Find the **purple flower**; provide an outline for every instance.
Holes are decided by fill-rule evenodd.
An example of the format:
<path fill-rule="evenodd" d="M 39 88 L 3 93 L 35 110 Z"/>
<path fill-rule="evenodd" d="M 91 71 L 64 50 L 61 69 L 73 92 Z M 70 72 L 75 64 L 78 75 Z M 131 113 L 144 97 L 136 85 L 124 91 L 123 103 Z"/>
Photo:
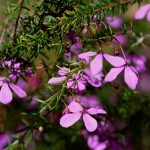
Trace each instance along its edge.
<path fill-rule="evenodd" d="M 83 75 L 79 75 L 75 73 L 71 76 L 73 77 L 68 79 L 70 80 L 67 81 L 67 87 L 68 89 L 71 88 L 75 89 L 77 92 L 81 92 L 85 91 L 86 87 L 86 85 L 87 81 L 85 76 Z"/>
<path fill-rule="evenodd" d="M 105 77 L 104 81 L 107 82 L 111 82 L 116 79 L 117 76 L 123 71 L 124 71 L 124 79 L 125 83 L 129 86 L 128 87 L 134 90 L 136 88 L 138 81 L 138 74 L 135 68 L 132 66 L 127 65 L 124 59 L 120 57 L 120 61 L 118 58 L 119 61 L 116 61 L 115 57 L 111 56 L 109 56 L 106 54 L 104 54 L 106 59 L 107 59 L 107 61 L 113 66 L 117 68 L 112 68 L 109 72 Z"/>
<path fill-rule="evenodd" d="M 146 72 L 147 68 L 146 66 L 147 60 L 147 58 L 143 55 L 132 55 L 128 53 L 126 53 L 126 56 L 127 60 L 126 60 L 128 64 L 130 63 L 134 63 L 136 69 L 139 73 L 143 73 Z"/>
<path fill-rule="evenodd" d="M 83 106 L 87 109 L 88 108 L 94 107 L 92 108 L 98 108 L 103 109 L 103 107 L 101 103 L 100 102 L 99 98 L 93 95 L 85 95 L 87 96 L 83 96 L 81 97 L 80 95 L 81 102 L 80 102 L 82 106 Z"/>
<path fill-rule="evenodd" d="M 10 140 L 10 137 L 9 139 L 8 135 L 0 133 L 0 150 L 4 150 L 5 146 L 8 145 L 8 144 Z"/>
<path fill-rule="evenodd" d="M 89 51 L 89 52 L 82 53 L 78 55 L 78 58 L 82 60 L 85 60 L 88 64 L 91 60 L 91 57 L 96 55 L 97 53 L 98 52 L 93 52 Z"/>
<path fill-rule="evenodd" d="M 116 29 L 120 28 L 123 23 L 122 18 L 118 16 L 112 16 L 114 17 L 110 16 L 106 16 L 105 19 L 109 26 L 110 26 L 115 29 Z"/>
<path fill-rule="evenodd" d="M 63 127 L 67 128 L 71 126 L 77 122 L 82 116 L 83 118 L 83 119 L 86 129 L 90 132 L 92 132 L 96 130 L 98 126 L 98 124 L 96 120 L 92 117 L 91 116 L 91 115 L 102 114 L 106 114 L 106 113 L 103 109 L 93 108 L 87 109 L 87 110 L 82 107 L 81 104 L 80 104 L 75 101 L 71 102 L 68 106 L 68 110 L 69 108 L 70 113 L 63 115 L 60 120 L 60 125 Z"/>
<path fill-rule="evenodd" d="M 32 76 L 33 74 L 32 70 L 29 70 L 28 67 L 29 67 L 27 63 L 22 60 L 10 59 L 12 60 L 2 62 L 2 67 L 6 69 L 4 70 L 8 70 L 8 73 L 9 79 L 14 80 L 19 77 L 21 73 L 25 73 L 26 76 Z"/>
<path fill-rule="evenodd" d="M 100 142 L 99 139 L 98 135 L 92 135 L 90 136 L 89 136 L 87 141 L 89 148 L 91 148 L 93 150 L 104 150 L 108 147 L 107 146 L 108 141 Z"/>
<path fill-rule="evenodd" d="M 52 85 L 58 85 L 65 81 L 67 78 L 67 72 L 68 72 L 71 70 L 65 67 L 62 67 L 58 72 L 58 75 L 59 73 L 60 77 L 53 77 L 50 79 L 49 79 L 48 83 Z"/>
<path fill-rule="evenodd" d="M 124 59 L 120 57 L 116 56 L 112 56 L 107 54 L 92 52 L 88 52 L 84 53 L 78 55 L 79 58 L 84 60 L 88 63 L 90 63 L 90 68 L 92 76 L 95 76 L 99 74 L 102 74 L 103 66 L 103 62 L 104 58 L 109 62 L 113 61 L 115 63 L 112 63 L 116 66 L 114 67 L 120 67 L 118 66 L 124 65 Z M 94 59 L 91 60 L 91 56 L 92 57 L 95 56 Z"/>
<path fill-rule="evenodd" d="M 60 77 L 54 77 L 49 80 L 48 83 L 52 85 L 58 85 L 65 81 L 67 79 L 68 79 L 67 82 L 67 87 L 68 89 L 71 88 L 75 89 L 77 92 L 83 92 L 85 89 L 87 81 L 86 76 L 82 75 L 83 74 L 79 74 L 73 73 L 71 76 L 71 77 L 66 74 L 70 72 L 71 71 L 67 68 L 64 67 L 62 68 L 58 71 L 58 75 L 59 73 Z"/>
<path fill-rule="evenodd" d="M 9 81 L 11 80 L 4 78 L 6 77 L 0 77 L 0 88 L 1 86 L 0 93 L 0 102 L 4 104 L 7 104 L 11 102 L 13 98 L 12 95 L 11 89 L 21 98 L 23 98 L 27 96 L 24 90 L 23 90 L 18 86 L 11 82 Z"/>
<path fill-rule="evenodd" d="M 116 121 L 114 119 L 112 122 L 108 121 L 104 122 L 102 121 L 98 124 L 98 128 L 97 128 L 96 132 L 92 133 L 84 133 L 84 137 L 87 139 L 87 143 L 90 149 L 93 150 L 104 150 L 108 149 L 115 150 L 122 150 L 126 149 L 130 150 L 131 149 L 131 145 L 129 143 L 126 139 L 119 139 L 118 135 L 118 131 L 119 131 L 117 127 L 116 129 L 116 123 L 115 125 Z M 120 129 L 120 126 L 119 127 Z"/>
<path fill-rule="evenodd" d="M 127 43 L 127 39 L 125 35 L 116 35 L 112 42 L 118 44 L 118 43 L 123 46 L 125 46 Z"/>
<path fill-rule="evenodd" d="M 101 72 L 97 73 L 99 74 L 93 75 L 92 74 L 90 67 L 89 67 L 85 69 L 84 72 L 87 77 L 87 81 L 90 82 L 88 83 L 95 87 L 100 87 L 102 85 L 102 81 L 103 73 Z"/>
<path fill-rule="evenodd" d="M 82 48 L 82 44 L 78 42 L 79 43 L 74 43 L 74 44 L 70 46 L 70 52 L 75 53 L 80 52 Z"/>
<path fill-rule="evenodd" d="M 146 68 L 146 64 L 147 60 L 145 56 L 143 55 L 136 55 L 133 57 L 133 61 L 135 65 L 137 71 L 142 73 L 146 71 L 147 69 Z"/>
<path fill-rule="evenodd" d="M 146 17 L 148 22 L 150 22 L 150 4 L 146 4 L 146 5 L 140 7 L 140 9 L 135 13 L 134 17 L 136 20 L 140 20 L 145 18 Z"/>
<path fill-rule="evenodd" d="M 99 98 L 93 95 L 87 95 L 85 96 L 77 95 L 73 97 L 71 96 L 69 97 L 68 102 L 71 103 L 72 101 L 76 101 L 80 102 L 80 103 L 83 107 L 87 109 L 90 108 L 98 108 L 103 109 L 103 107 L 101 103 L 100 102 Z M 67 111 L 68 113 L 68 110 Z"/>
<path fill-rule="evenodd" d="M 13 60 L 5 61 L 3 62 L 2 65 L 3 68 L 8 68 L 9 70 L 9 78 L 13 80 L 17 78 L 17 76 L 18 78 L 21 72 L 20 68 L 21 64 L 22 63 L 16 62 L 16 59 L 11 59 Z"/>

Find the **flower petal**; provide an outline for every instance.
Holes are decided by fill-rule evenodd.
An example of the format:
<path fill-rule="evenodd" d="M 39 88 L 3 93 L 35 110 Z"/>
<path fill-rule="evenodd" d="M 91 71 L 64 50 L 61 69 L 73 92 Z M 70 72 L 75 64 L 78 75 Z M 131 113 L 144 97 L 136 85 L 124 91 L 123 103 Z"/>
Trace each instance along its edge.
<path fill-rule="evenodd" d="M 78 58 L 83 59 L 88 58 L 86 57 L 91 57 L 96 55 L 96 52 L 89 51 L 89 52 L 82 53 L 78 55 Z"/>
<path fill-rule="evenodd" d="M 49 80 L 48 83 L 52 85 L 57 85 L 62 83 L 66 78 L 65 76 L 61 77 L 54 77 Z"/>
<path fill-rule="evenodd" d="M 81 117 L 82 114 L 80 113 L 74 113 L 70 114 L 66 114 L 61 117 L 60 121 L 60 125 L 63 127 L 67 128 L 71 126 L 77 122 Z"/>
<path fill-rule="evenodd" d="M 83 119 L 86 129 L 90 132 L 92 132 L 96 130 L 98 125 L 96 120 L 88 114 L 86 113 L 84 114 L 83 115 Z"/>
<path fill-rule="evenodd" d="M 121 72 L 124 68 L 125 67 L 121 67 L 119 68 L 112 68 L 105 77 L 104 81 L 107 82 L 111 82 L 117 78 L 117 77 Z"/>
<path fill-rule="evenodd" d="M 0 81 L 0 86 L 2 86 L 3 82 L 4 81 Z"/>
<path fill-rule="evenodd" d="M 104 58 L 113 66 L 116 67 L 120 67 L 124 65 L 125 65 L 125 60 L 121 57 L 117 56 L 113 56 L 106 54 L 104 54 Z"/>
<path fill-rule="evenodd" d="M 122 18 L 118 16 L 113 16 L 115 17 L 110 16 L 107 16 L 105 17 L 107 24 L 108 22 L 108 26 L 109 25 L 113 28 L 115 29 L 120 28 L 123 22 Z"/>
<path fill-rule="evenodd" d="M 66 76 L 67 72 L 71 71 L 70 70 L 69 68 L 63 67 L 59 70 L 58 69 L 58 74 L 61 76 Z"/>
<path fill-rule="evenodd" d="M 89 148 L 93 149 L 98 146 L 99 142 L 99 138 L 98 135 L 92 135 L 94 136 L 89 136 L 87 141 L 88 147 L 89 145 Z"/>
<path fill-rule="evenodd" d="M 75 101 L 72 102 L 68 105 L 69 111 L 75 113 L 79 112 L 83 110 L 83 108 L 80 104 Z"/>
<path fill-rule="evenodd" d="M 131 88 L 133 91 L 136 87 L 138 82 L 138 77 L 134 70 L 127 66 L 126 68 L 125 66 L 124 79 L 129 88 Z"/>
<path fill-rule="evenodd" d="M 70 46 L 70 50 L 72 53 L 75 52 L 76 52 L 76 53 L 82 49 L 82 44 L 80 43 L 74 43 L 74 44 Z"/>
<path fill-rule="evenodd" d="M 67 88 L 74 88 L 75 86 L 74 85 L 74 81 L 71 79 L 69 79 L 67 83 Z"/>
<path fill-rule="evenodd" d="M 0 77 L 0 81 L 1 81 L 5 80 L 5 77 Z"/>
<path fill-rule="evenodd" d="M 99 114 L 106 114 L 106 111 L 102 109 L 96 108 L 91 108 L 87 110 L 88 113 L 92 115 Z"/>
<path fill-rule="evenodd" d="M 100 87 L 102 84 L 102 83 L 101 80 L 102 82 L 103 73 L 101 72 L 94 76 L 91 74 L 91 69 L 90 68 L 86 68 L 84 71 L 85 75 L 86 75 L 86 79 L 92 86 L 96 87 Z"/>
<path fill-rule="evenodd" d="M 0 91 L 0 102 L 4 104 L 7 104 L 11 102 L 12 100 L 12 93 L 7 83 L 3 83 L 3 84 Z"/>
<path fill-rule="evenodd" d="M 90 80 L 90 77 L 88 81 L 92 86 L 97 87 L 101 87 L 102 86 L 102 82 L 96 78 L 91 78 Z"/>
<path fill-rule="evenodd" d="M 27 96 L 26 92 L 18 86 L 12 83 L 9 84 L 9 85 L 14 92 L 21 98 L 23 98 Z"/>
<path fill-rule="evenodd" d="M 94 149 L 97 150 L 105 150 L 107 147 L 107 142 L 102 142 Z"/>
<path fill-rule="evenodd" d="M 103 58 L 102 54 L 100 54 L 96 55 L 96 57 L 91 61 L 90 65 L 91 73 L 92 75 L 96 75 L 101 72 L 102 72 L 103 62 Z"/>
<path fill-rule="evenodd" d="M 78 87 L 77 85 L 79 91 L 84 91 L 86 88 L 84 83 L 83 85 L 83 83 L 79 81 L 78 83 Z"/>
<path fill-rule="evenodd" d="M 146 15 L 146 14 L 150 8 L 150 4 L 146 4 L 148 5 L 141 6 L 139 10 L 135 13 L 134 18 L 138 20 L 143 19 Z"/>

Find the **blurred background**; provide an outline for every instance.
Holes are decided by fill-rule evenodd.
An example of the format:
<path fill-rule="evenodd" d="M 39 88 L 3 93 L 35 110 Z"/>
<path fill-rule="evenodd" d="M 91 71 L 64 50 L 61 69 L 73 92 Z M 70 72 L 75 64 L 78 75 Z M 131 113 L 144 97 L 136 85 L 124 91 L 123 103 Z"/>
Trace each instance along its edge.
<path fill-rule="evenodd" d="M 126 23 L 134 30 L 135 34 L 134 36 L 132 32 L 132 34 L 127 36 L 127 42 L 124 48 L 127 55 L 142 55 L 146 60 L 146 70 L 140 74 L 140 80 L 138 88 L 139 92 L 137 96 L 135 91 L 134 93 L 126 88 L 117 91 L 114 87 L 109 86 L 105 86 L 103 91 L 103 88 L 99 91 L 97 90 L 93 91 L 92 87 L 90 90 L 97 95 L 99 96 L 101 100 L 108 108 L 112 107 L 113 109 L 111 113 L 116 113 L 116 118 L 123 118 L 124 121 L 118 125 L 115 125 L 120 127 L 128 122 L 132 122 L 129 126 L 122 131 L 123 135 L 125 133 L 129 138 L 135 150 L 150 150 L 150 41 L 149 43 L 150 37 L 150 24 L 146 20 L 138 21 L 134 20 L 134 13 L 138 10 L 139 6 L 136 4 L 128 8 L 129 9 L 123 17 L 124 23 Z M 37 144 L 36 149 L 39 150 L 44 148 L 44 150 L 49 150 L 49 143 L 51 143 L 50 150 L 66 150 L 66 146 L 68 150 L 82 149 L 87 149 L 86 141 L 82 138 L 76 135 L 72 136 L 75 133 L 70 130 L 66 131 L 56 126 L 55 125 L 57 132 L 51 131 L 45 133 L 46 143 L 45 141 L 43 145 L 39 139 L 36 144 Z M 13 122 L 15 118 L 15 120 L 20 121 L 21 104 L 16 103 L 13 109 L 9 107 L 9 111 L 6 111 L 7 107 L 1 107 L 0 112 L 0 132 L 9 129 L 14 129 L 17 123 Z M 14 0 L 0 0 L 0 24 L 4 24 L 7 18 L 4 13 L 5 7 L 8 7 L 8 4 L 18 3 L 20 1 Z M 56 53 L 50 53 L 51 58 L 48 63 L 50 64 L 54 64 L 58 57 Z M 36 0 L 26 0 L 26 6 L 27 4 L 29 9 Z M 41 85 L 41 80 L 31 82 L 32 78 L 28 80 L 33 84 L 38 82 L 39 88 Z M 41 62 L 41 58 L 36 59 L 36 66 L 40 66 Z M 8 25 L 8 29 L 13 31 L 14 27 L 14 23 Z M 116 100 L 118 102 L 116 95 L 122 100 L 122 103 L 115 104 Z M 37 72 L 39 79 L 43 73 L 42 69 Z M 29 92 L 38 90 L 31 86 L 30 87 Z M 70 138 L 66 135 L 68 134 L 71 138 L 71 146 L 67 145 L 67 142 L 70 142 Z M 18 114 L 14 117 L 12 113 L 16 111 L 17 108 Z M 137 43 L 143 38 L 144 36 L 144 40 L 140 43 Z M 118 112 L 114 112 L 117 106 Z M 37 137 L 41 133 L 35 133 Z M 104 44 L 103 47 L 107 47 Z M 86 48 L 89 49 L 88 45 Z M 42 91 L 40 94 L 43 95 Z M 80 145 L 80 148 L 77 146 Z M 2 30 L 2 26 L 0 29 Z M 109 101 L 108 99 L 112 99 Z M 56 114 L 56 118 L 58 117 Z M 128 121 L 128 117 L 130 118 Z"/>

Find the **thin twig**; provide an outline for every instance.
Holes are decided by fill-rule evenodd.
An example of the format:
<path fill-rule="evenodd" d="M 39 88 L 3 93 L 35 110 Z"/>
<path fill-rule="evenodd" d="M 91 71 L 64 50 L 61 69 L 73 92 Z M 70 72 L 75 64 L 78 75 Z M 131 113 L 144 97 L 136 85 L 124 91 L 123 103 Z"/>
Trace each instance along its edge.
<path fill-rule="evenodd" d="M 16 36 L 16 35 L 18 24 L 20 17 L 22 9 L 24 2 L 24 0 L 20 0 L 19 2 L 20 8 L 18 16 L 16 21 L 14 33 L 14 41 L 15 41 L 17 37 Z"/>
<path fill-rule="evenodd" d="M 98 12 L 102 10 L 104 10 L 110 8 L 117 7 L 115 6 L 126 4 L 132 2 L 131 0 L 121 1 L 123 0 L 121 0 L 119 4 L 114 4 L 112 3 L 111 5 L 111 3 L 107 6 L 105 6 L 99 9 L 96 9 L 93 11 Z"/>
<path fill-rule="evenodd" d="M 2 44 L 6 30 L 6 28 L 8 24 L 8 19 L 6 19 L 2 32 L 0 39 L 0 44 Z"/>

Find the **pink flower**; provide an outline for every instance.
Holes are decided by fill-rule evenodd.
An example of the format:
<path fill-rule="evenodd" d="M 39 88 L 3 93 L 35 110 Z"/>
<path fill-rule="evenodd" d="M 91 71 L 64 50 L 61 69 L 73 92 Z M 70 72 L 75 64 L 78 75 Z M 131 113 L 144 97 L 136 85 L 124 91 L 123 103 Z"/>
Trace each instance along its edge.
<path fill-rule="evenodd" d="M 87 81 L 90 82 L 88 83 L 95 87 L 100 87 L 102 85 L 102 81 L 103 73 L 101 72 L 97 73 L 99 74 L 93 75 L 92 75 L 90 67 L 89 67 L 85 69 L 84 72 L 87 77 Z"/>
<path fill-rule="evenodd" d="M 54 77 L 49 80 L 48 83 L 52 85 L 58 85 L 62 83 L 63 82 L 68 78 L 67 82 L 67 86 L 68 90 L 70 88 L 74 89 L 78 92 L 82 92 L 86 89 L 86 85 L 87 81 L 86 76 L 83 76 L 85 75 L 74 73 L 74 75 L 73 73 L 71 77 L 67 75 L 67 72 L 71 71 L 67 68 L 64 67 L 62 68 L 58 71 L 58 75 L 59 73 L 60 77 Z"/>
<path fill-rule="evenodd" d="M 48 83 L 52 85 L 58 85 L 65 81 L 65 80 L 67 77 L 67 72 L 68 72 L 71 70 L 65 67 L 62 67 L 58 72 L 58 75 L 59 73 L 60 77 L 54 77 L 50 79 L 49 79 Z"/>
<path fill-rule="evenodd" d="M 148 22 L 150 22 L 150 4 L 146 4 L 146 5 L 140 7 L 140 9 L 135 13 L 134 17 L 136 20 L 140 20 L 145 18 L 146 17 Z"/>
<path fill-rule="evenodd" d="M 96 55 L 98 53 L 96 52 L 89 51 L 89 52 L 82 53 L 78 55 L 78 58 L 82 60 L 84 60 L 88 63 L 91 61 L 91 57 Z"/>
<path fill-rule="evenodd" d="M 78 92 L 82 92 L 85 91 L 86 87 L 86 85 L 87 81 L 85 76 L 83 75 L 79 75 L 75 73 L 71 76 L 73 77 L 69 79 L 67 83 L 67 88 L 69 89 L 70 88 L 74 89 Z"/>
<path fill-rule="evenodd" d="M 81 51 L 82 47 L 82 44 L 78 42 L 79 43 L 74 43 L 74 44 L 70 46 L 70 52 L 75 53 L 79 53 L 77 52 Z"/>
<path fill-rule="evenodd" d="M 119 61 L 116 61 L 115 57 L 111 56 L 112 57 L 110 58 L 109 58 L 110 56 L 105 56 L 105 57 L 110 64 L 115 67 L 117 68 L 112 68 L 109 72 L 105 77 L 104 81 L 107 82 L 111 82 L 116 79 L 119 74 L 123 71 L 124 71 L 124 80 L 125 82 L 128 86 L 130 88 L 133 90 L 136 88 L 138 81 L 138 74 L 135 68 L 132 66 L 127 65 L 124 59 L 120 57 L 120 61 L 118 58 Z"/>
<path fill-rule="evenodd" d="M 7 144 L 8 145 L 9 144 L 10 140 L 9 136 L 6 134 L 0 133 L 0 150 L 4 150 Z"/>
<path fill-rule="evenodd" d="M 113 40 L 112 42 L 118 44 L 118 43 L 123 46 L 125 46 L 127 43 L 127 37 L 124 35 L 116 35 Z"/>
<path fill-rule="evenodd" d="M 98 126 L 98 124 L 96 120 L 92 117 L 91 116 L 91 115 L 102 114 L 106 114 L 106 112 L 102 109 L 95 108 L 91 108 L 86 110 L 78 103 L 75 101 L 71 102 L 68 106 L 68 110 L 69 108 L 70 113 L 63 115 L 60 120 L 60 125 L 63 127 L 67 128 L 71 126 L 77 122 L 82 116 L 83 118 L 83 119 L 86 129 L 90 132 L 92 132 L 96 130 Z"/>
<path fill-rule="evenodd" d="M 147 60 L 145 56 L 143 55 L 136 55 L 133 57 L 133 61 L 135 65 L 137 71 L 142 73 L 146 71 L 147 69 L 146 68 L 146 64 Z"/>
<path fill-rule="evenodd" d="M 108 141 L 100 142 L 99 139 L 98 135 L 92 135 L 90 136 L 89 136 L 87 141 L 89 148 L 91 148 L 93 150 L 104 150 L 108 147 L 107 146 Z"/>
<path fill-rule="evenodd" d="M 124 65 L 124 59 L 120 57 L 116 56 L 112 56 L 107 54 L 101 53 L 91 52 L 88 52 L 84 53 L 78 55 L 79 58 L 84 60 L 88 62 L 89 64 L 90 62 L 90 68 L 92 76 L 97 76 L 98 74 L 102 74 L 103 66 L 103 62 L 104 58 L 109 62 L 113 61 L 115 63 L 112 63 L 116 66 L 114 67 L 120 67 L 118 66 Z M 94 59 L 91 60 L 92 55 L 93 56 L 95 56 Z"/>
<path fill-rule="evenodd" d="M 4 78 L 6 77 L 0 77 L 0 88 L 1 86 L 0 95 L 0 102 L 4 104 L 7 104 L 11 102 L 13 98 L 12 95 L 11 89 L 21 98 L 23 98 L 27 96 L 24 90 L 23 90 L 18 86 L 14 84 L 11 82 L 9 81 L 11 80 Z"/>
<path fill-rule="evenodd" d="M 110 16 L 106 16 L 105 19 L 109 26 L 113 27 L 112 28 L 116 29 L 120 28 L 123 22 L 121 17 L 117 16 L 112 16 L 114 17 Z"/>

